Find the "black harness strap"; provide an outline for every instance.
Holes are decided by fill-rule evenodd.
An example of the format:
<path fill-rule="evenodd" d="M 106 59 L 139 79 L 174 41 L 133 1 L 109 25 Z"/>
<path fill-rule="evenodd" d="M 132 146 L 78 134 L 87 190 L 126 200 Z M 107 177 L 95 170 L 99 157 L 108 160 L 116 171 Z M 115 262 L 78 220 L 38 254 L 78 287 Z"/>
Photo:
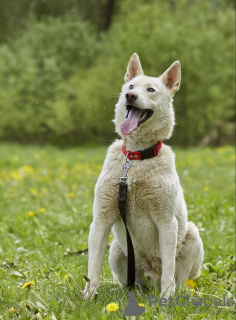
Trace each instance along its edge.
<path fill-rule="evenodd" d="M 127 277 L 127 282 L 128 286 L 133 287 L 135 283 L 135 259 L 134 250 L 131 238 L 129 231 L 127 227 L 126 218 L 126 207 L 127 191 L 128 185 L 124 182 L 120 182 L 119 185 L 119 197 L 118 195 L 120 213 L 125 226 L 127 239 L 128 262 Z"/>

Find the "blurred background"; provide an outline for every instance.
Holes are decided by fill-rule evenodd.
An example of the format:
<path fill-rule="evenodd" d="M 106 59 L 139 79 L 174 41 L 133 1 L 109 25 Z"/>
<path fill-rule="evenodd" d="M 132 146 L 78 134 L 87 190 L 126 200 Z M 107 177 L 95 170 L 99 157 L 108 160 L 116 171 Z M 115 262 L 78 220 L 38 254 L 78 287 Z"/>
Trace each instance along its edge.
<path fill-rule="evenodd" d="M 114 107 L 117 102 L 129 58 L 133 52 L 138 52 L 145 73 L 150 76 L 159 76 L 176 60 L 180 60 L 182 67 L 182 79 L 181 88 L 175 97 L 176 125 L 173 137 L 169 143 L 179 146 L 212 146 L 230 144 L 234 142 L 235 96 L 235 2 L 231 0 L 148 0 L 30 0 L 0 0 L 0 141 L 43 144 L 48 143 L 60 146 L 88 144 L 109 144 L 115 137 L 112 121 L 114 114 Z"/>

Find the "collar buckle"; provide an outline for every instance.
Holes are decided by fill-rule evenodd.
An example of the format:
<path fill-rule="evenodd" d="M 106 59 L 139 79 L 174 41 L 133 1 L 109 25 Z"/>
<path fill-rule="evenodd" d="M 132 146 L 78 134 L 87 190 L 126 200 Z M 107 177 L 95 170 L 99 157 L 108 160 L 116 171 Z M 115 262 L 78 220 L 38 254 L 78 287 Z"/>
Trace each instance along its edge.
<path fill-rule="evenodd" d="M 142 158 L 141 158 L 142 160 L 147 159 L 153 158 L 154 156 L 158 155 L 157 147 L 155 145 L 154 147 L 150 147 L 146 149 L 137 151 L 140 152 Z"/>

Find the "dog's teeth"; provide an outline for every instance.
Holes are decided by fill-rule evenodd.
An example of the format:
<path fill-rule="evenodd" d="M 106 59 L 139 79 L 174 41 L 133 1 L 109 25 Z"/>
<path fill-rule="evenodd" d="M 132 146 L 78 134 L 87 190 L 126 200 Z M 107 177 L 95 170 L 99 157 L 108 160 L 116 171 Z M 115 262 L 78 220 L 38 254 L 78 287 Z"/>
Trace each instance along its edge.
<path fill-rule="evenodd" d="M 129 113 L 131 109 L 130 105 L 129 107 L 128 105 L 126 108 L 127 112 L 126 110 L 126 120 L 128 117 Z"/>
<path fill-rule="evenodd" d="M 147 115 L 148 111 L 145 111 L 142 115 L 140 119 L 141 120 L 143 120 Z"/>

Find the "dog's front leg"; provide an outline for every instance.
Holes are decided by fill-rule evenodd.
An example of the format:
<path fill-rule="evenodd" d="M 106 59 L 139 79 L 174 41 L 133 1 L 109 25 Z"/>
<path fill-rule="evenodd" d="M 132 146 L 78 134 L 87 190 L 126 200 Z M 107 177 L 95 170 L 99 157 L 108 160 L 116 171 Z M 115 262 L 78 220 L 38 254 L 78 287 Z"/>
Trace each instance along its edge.
<path fill-rule="evenodd" d="M 111 224 L 106 222 L 101 218 L 94 218 L 94 219 L 90 227 L 89 238 L 89 250 L 88 273 L 89 283 L 88 281 L 84 290 L 84 294 L 86 298 L 93 295 L 97 294 L 97 290 L 99 286 L 100 282 L 100 277 L 101 269 L 105 253 L 108 243 L 108 236 L 111 228 Z"/>
<path fill-rule="evenodd" d="M 168 298 L 172 294 L 174 293 L 175 289 L 175 277 L 174 279 L 175 271 L 175 260 L 176 254 L 177 236 L 178 228 L 177 221 L 174 216 L 171 221 L 165 222 L 167 221 L 162 221 L 158 223 L 160 249 L 162 264 L 161 288 L 161 295 Z"/>

